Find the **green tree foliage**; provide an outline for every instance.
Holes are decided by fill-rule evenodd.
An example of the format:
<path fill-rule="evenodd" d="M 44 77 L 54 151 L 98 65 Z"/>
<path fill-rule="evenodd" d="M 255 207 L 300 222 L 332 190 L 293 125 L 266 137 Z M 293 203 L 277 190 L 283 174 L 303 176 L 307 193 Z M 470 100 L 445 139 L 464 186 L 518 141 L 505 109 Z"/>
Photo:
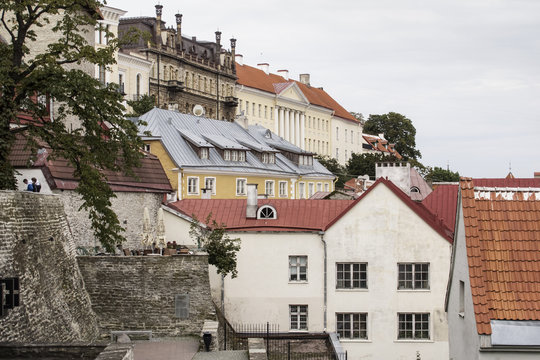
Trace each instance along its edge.
<path fill-rule="evenodd" d="M 374 179 L 376 171 L 375 167 L 377 162 L 393 162 L 400 161 L 395 157 L 391 155 L 385 155 L 381 153 L 364 153 L 362 154 L 352 153 L 350 158 L 347 163 L 346 168 L 346 172 L 356 177 L 364 175 L 369 175 L 371 179 Z"/>
<path fill-rule="evenodd" d="M 422 157 L 420 151 L 416 149 L 416 144 L 415 140 L 416 130 L 412 123 L 412 121 L 403 115 L 393 112 L 389 112 L 388 114 L 378 115 L 370 115 L 367 121 L 365 122 L 363 132 L 376 135 L 383 132 L 385 137 L 390 143 L 395 143 L 395 148 L 404 158 L 404 160 L 417 160 Z"/>
<path fill-rule="evenodd" d="M 85 67 L 108 66 L 114 63 L 114 54 L 119 42 L 108 32 L 108 45 L 97 49 L 85 39 L 93 38 L 99 15 L 98 10 L 104 3 L 94 0 L 2 0 L 0 4 L 0 31 L 5 41 L 0 41 L 0 143 L 0 189 L 16 189 L 14 170 L 7 159 L 14 140 L 14 134 L 10 129 L 10 123 L 18 121 L 17 114 L 24 112 L 36 120 L 27 124 L 29 140 L 36 148 L 38 142 L 43 142 L 50 146 L 55 156 L 67 159 L 74 169 L 74 175 L 80 179 L 76 192 L 82 196 L 83 202 L 82 208 L 89 210 L 89 216 L 97 237 L 109 252 L 123 241 L 122 228 L 116 215 L 112 210 L 110 200 L 114 195 L 106 183 L 101 169 L 130 173 L 130 169 L 140 163 L 142 142 L 137 135 L 137 126 L 123 116 L 122 96 L 114 84 L 104 85 L 80 68 Z M 47 121 L 48 110 L 46 106 L 51 98 L 57 106 L 54 121 Z M 66 118 L 77 117 L 82 127 L 72 130 L 66 127 Z M 45 95 L 48 101 L 35 101 L 37 95 Z M 45 49 L 40 53 L 34 53 L 37 48 Z M 47 43 L 42 39 L 47 35 Z"/>
<path fill-rule="evenodd" d="M 236 254 L 240 249 L 240 238 L 230 238 L 226 232 L 224 224 L 218 224 L 213 218 L 210 212 L 204 221 L 206 222 L 202 225 L 195 215 L 193 215 L 189 233 L 192 239 L 196 240 L 199 246 L 205 250 L 208 254 L 208 260 L 209 264 L 215 265 L 218 273 L 226 277 L 229 273 L 233 279 L 237 276 L 237 258 Z"/>
<path fill-rule="evenodd" d="M 444 169 L 440 167 L 435 167 L 433 168 L 429 168 L 426 176 L 425 177 L 425 181 L 436 182 L 458 182 L 460 178 L 459 172 L 454 172 L 448 169 L 448 170 Z"/>
<path fill-rule="evenodd" d="M 331 157 L 327 155 L 315 155 L 315 158 L 328 170 L 334 174 L 337 178 L 335 185 L 335 189 L 341 189 L 344 187 L 344 183 L 352 177 L 347 174 L 345 167 L 340 164 L 336 159 Z"/>
<path fill-rule="evenodd" d="M 132 112 L 125 116 L 132 117 L 137 117 L 142 115 L 153 109 L 155 105 L 156 101 L 154 95 L 150 95 L 144 94 L 137 100 L 131 100 L 126 103 L 132 108 Z"/>
<path fill-rule="evenodd" d="M 365 123 L 365 119 L 362 113 L 354 112 L 350 112 L 350 114 L 354 117 L 363 125 Z"/>

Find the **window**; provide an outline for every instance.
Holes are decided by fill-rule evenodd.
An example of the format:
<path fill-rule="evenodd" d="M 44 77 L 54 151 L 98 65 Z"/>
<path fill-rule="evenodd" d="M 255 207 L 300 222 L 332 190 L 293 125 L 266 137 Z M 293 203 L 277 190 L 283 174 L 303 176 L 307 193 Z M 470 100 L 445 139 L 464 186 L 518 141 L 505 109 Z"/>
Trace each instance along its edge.
<path fill-rule="evenodd" d="M 193 195 L 198 195 L 199 193 L 199 177 L 188 177 L 188 194 Z"/>
<path fill-rule="evenodd" d="M 339 158 L 339 148 L 336 148 L 336 156 L 335 156 L 338 161 Z"/>
<path fill-rule="evenodd" d="M 310 197 L 313 196 L 314 192 L 314 183 L 310 182 L 309 184 L 308 182 L 308 198 L 312 198 Z"/>
<path fill-rule="evenodd" d="M 340 339 L 368 339 L 367 332 L 367 313 L 336 313 L 336 326 Z"/>
<path fill-rule="evenodd" d="M 124 93 L 124 75 L 122 74 L 117 75 L 119 76 L 118 82 L 119 88 L 118 88 L 120 93 Z"/>
<path fill-rule="evenodd" d="M 246 191 L 247 179 L 243 178 L 237 178 L 236 181 L 236 194 L 237 196 L 242 195 L 246 195 Z"/>
<path fill-rule="evenodd" d="M 207 189 L 211 189 L 212 196 L 216 194 L 216 178 L 214 177 L 205 177 L 205 188 Z"/>
<path fill-rule="evenodd" d="M 275 196 L 275 192 L 274 190 L 275 186 L 275 182 L 272 180 L 268 180 L 266 181 L 265 182 L 265 194 L 268 196 L 273 197 Z"/>
<path fill-rule="evenodd" d="M 249 103 L 250 105 L 249 101 L 246 101 L 246 115 L 249 115 Z"/>
<path fill-rule="evenodd" d="M 238 151 L 234 151 L 233 149 L 232 154 L 232 161 L 238 161 Z"/>
<path fill-rule="evenodd" d="M 344 132 L 344 140 L 346 144 L 347 141 L 347 129 L 345 129 Z"/>
<path fill-rule="evenodd" d="M 299 182 L 298 185 L 298 198 L 300 199 L 304 199 L 305 197 L 305 183 L 303 182 Z"/>
<path fill-rule="evenodd" d="M 336 127 L 336 140 L 339 140 L 339 127 Z"/>
<path fill-rule="evenodd" d="M 463 318 L 465 311 L 465 304 L 464 306 L 465 298 L 465 288 L 464 281 L 459 280 L 459 316 L 460 314 Z"/>
<path fill-rule="evenodd" d="M 308 305 L 290 305 L 290 330 L 308 330 L 308 326 L 307 322 L 308 316 Z"/>
<path fill-rule="evenodd" d="M 318 182 L 320 183 L 317 183 L 317 192 L 323 191 L 322 190 L 322 183 Z"/>
<path fill-rule="evenodd" d="M 261 115 L 261 110 L 262 106 L 260 103 L 258 106 L 258 116 L 260 119 Z"/>
<path fill-rule="evenodd" d="M 287 182 L 285 181 L 280 181 L 279 184 L 279 197 L 287 197 Z"/>
<path fill-rule="evenodd" d="M 224 150 L 224 160 L 226 161 L 230 161 L 231 159 L 231 151 L 229 150 Z"/>
<path fill-rule="evenodd" d="M 336 263 L 336 289 L 367 289 L 367 263 Z"/>
<path fill-rule="evenodd" d="M 407 289 L 429 289 L 429 263 L 399 263 L 398 266 L 398 290 Z"/>
<path fill-rule="evenodd" d="M 145 144 L 143 145 L 144 151 L 150 152 L 151 150 L 151 145 L 149 144 Z"/>
<path fill-rule="evenodd" d="M 137 74 L 136 79 L 136 100 L 139 100 L 141 93 L 141 74 Z"/>
<path fill-rule="evenodd" d="M 266 119 L 268 118 L 268 114 L 267 110 L 268 112 L 268 108 L 265 104 L 264 109 L 264 118 Z"/>
<path fill-rule="evenodd" d="M 307 256 L 289 256 L 289 281 L 307 281 Z"/>
<path fill-rule="evenodd" d="M 243 162 L 246 160 L 246 152 L 244 151 L 239 151 L 238 161 Z"/>
<path fill-rule="evenodd" d="M 208 159 L 209 157 L 209 149 L 205 147 L 201 147 L 203 148 L 200 148 L 200 158 L 203 159 Z"/>
<path fill-rule="evenodd" d="M 277 217 L 276 209 L 269 205 L 266 205 L 259 208 L 257 214 L 257 219 L 276 219 Z"/>
<path fill-rule="evenodd" d="M 326 183 L 324 185 L 324 191 L 327 192 L 329 191 L 329 185 L 330 184 Z"/>
<path fill-rule="evenodd" d="M 430 339 L 429 328 L 429 323 L 430 313 L 398 313 L 398 339 L 407 339 L 422 340 L 426 340 Z"/>
<path fill-rule="evenodd" d="M 256 104 L 254 103 L 252 103 L 252 115 L 255 116 L 255 114 Z"/>
<path fill-rule="evenodd" d="M 238 109 L 238 113 L 241 114 L 242 110 L 242 101 L 241 99 L 237 100 L 239 101 Z"/>
<path fill-rule="evenodd" d="M 98 79 L 101 84 L 105 84 L 106 82 L 106 69 L 104 65 L 99 65 L 98 68 Z"/>
<path fill-rule="evenodd" d="M 345 160 L 348 160 L 348 152 L 346 149 L 344 154 L 345 156 Z"/>
<path fill-rule="evenodd" d="M 354 135 L 353 137 L 354 133 L 351 129 L 350 137 L 351 139 L 351 144 L 354 144 Z"/>

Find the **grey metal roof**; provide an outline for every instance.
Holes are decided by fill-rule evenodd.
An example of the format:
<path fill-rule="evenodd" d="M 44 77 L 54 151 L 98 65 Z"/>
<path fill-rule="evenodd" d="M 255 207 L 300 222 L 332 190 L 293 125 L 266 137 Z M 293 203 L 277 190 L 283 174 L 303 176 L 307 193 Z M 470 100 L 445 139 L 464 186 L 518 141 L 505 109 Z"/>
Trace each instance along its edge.
<path fill-rule="evenodd" d="M 292 149 L 290 151 L 301 154 L 310 154 L 291 144 L 260 126 L 250 127 L 249 132 L 238 124 L 219 120 L 215 120 L 172 111 L 155 108 L 140 117 L 147 125 L 139 125 L 139 135 L 146 140 L 155 139 L 157 135 L 177 167 L 188 169 L 191 168 L 254 174 L 299 175 L 324 178 L 333 177 L 333 174 L 314 159 L 313 166 L 298 166 L 277 151 L 281 149 Z M 224 160 L 217 148 L 208 146 L 212 144 L 223 149 L 229 149 L 246 150 L 246 162 L 241 162 Z M 262 163 L 256 155 L 256 153 L 249 150 L 275 152 L 276 161 L 274 164 Z M 209 147 L 209 159 L 200 159 L 198 155 L 188 143 L 188 141 L 197 146 Z M 151 136 L 146 135 L 145 132 L 149 132 Z"/>

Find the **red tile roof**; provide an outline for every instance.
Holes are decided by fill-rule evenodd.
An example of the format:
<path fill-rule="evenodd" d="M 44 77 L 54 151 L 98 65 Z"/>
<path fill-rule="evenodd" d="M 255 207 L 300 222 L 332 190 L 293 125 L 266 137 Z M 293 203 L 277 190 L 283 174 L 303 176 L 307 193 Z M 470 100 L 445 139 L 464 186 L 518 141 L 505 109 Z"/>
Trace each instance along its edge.
<path fill-rule="evenodd" d="M 491 191 L 485 187 L 486 182 L 478 189 L 477 180 L 462 178 L 460 184 L 471 289 L 478 334 L 491 334 L 490 319 L 505 320 L 540 320 L 540 194 L 540 189 L 524 189 L 520 191 L 512 188 L 505 192 L 495 188 Z"/>
<path fill-rule="evenodd" d="M 239 84 L 274 94 L 278 94 L 291 84 L 294 83 L 298 86 L 310 103 L 316 105 L 333 110 L 335 116 L 354 122 L 359 121 L 322 89 L 309 86 L 295 80 L 287 80 L 281 76 L 272 73 L 266 74 L 263 70 L 246 65 L 242 65 L 236 64 L 236 72 Z"/>
<path fill-rule="evenodd" d="M 440 219 L 441 219 L 446 226 L 453 231 L 455 227 L 456 210 L 457 206 L 458 192 L 458 185 L 453 185 L 446 184 L 442 185 L 438 185 L 433 192 L 426 197 L 422 202 L 426 208 Z"/>
<path fill-rule="evenodd" d="M 189 216 L 195 215 L 200 221 L 204 221 L 209 213 L 212 213 L 212 217 L 217 223 L 225 225 L 227 229 L 241 231 L 323 231 L 329 222 L 341 213 L 354 201 L 351 200 L 317 200 L 258 199 L 258 206 L 271 205 L 277 210 L 278 219 L 246 219 L 246 199 L 213 199 L 209 200 L 187 199 L 167 204 L 171 208 Z"/>
<path fill-rule="evenodd" d="M 13 166 L 17 168 L 32 167 L 40 167 L 43 171 L 51 189 L 72 190 L 76 188 L 78 184 L 78 180 L 73 175 L 73 169 L 66 159 L 61 158 L 49 159 L 48 157 L 52 152 L 49 147 L 44 146 L 39 150 L 35 162 L 31 164 L 31 153 L 30 149 L 26 148 L 27 141 L 23 132 L 16 133 L 15 141 L 8 158 Z M 133 170 L 135 177 L 109 171 L 103 171 L 112 190 L 122 192 L 153 192 L 164 193 L 171 192 L 172 188 L 159 160 L 156 156 L 147 153 L 141 160 L 141 167 L 135 168 Z"/>
<path fill-rule="evenodd" d="M 503 179 L 501 178 L 492 179 L 490 178 L 474 179 L 474 185 L 477 187 L 535 187 L 540 188 L 540 178 L 507 178 L 509 177 Z"/>
<path fill-rule="evenodd" d="M 389 144 L 386 139 L 382 139 L 378 136 L 366 134 L 362 134 L 363 138 L 368 144 L 372 146 L 372 149 L 377 151 L 384 152 L 394 155 L 397 159 L 402 159 L 402 156 L 395 149 L 393 144 Z"/>

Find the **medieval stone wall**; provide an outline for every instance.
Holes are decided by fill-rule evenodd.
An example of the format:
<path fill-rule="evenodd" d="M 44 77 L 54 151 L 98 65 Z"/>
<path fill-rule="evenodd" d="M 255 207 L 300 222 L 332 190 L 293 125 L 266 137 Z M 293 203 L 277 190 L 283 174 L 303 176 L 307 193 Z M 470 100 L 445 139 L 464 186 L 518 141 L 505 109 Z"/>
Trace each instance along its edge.
<path fill-rule="evenodd" d="M 63 205 L 58 196 L 26 192 L 0 191 L 0 278 L 18 277 L 20 282 L 20 305 L 9 311 L 6 317 L 0 318 L 0 342 L 35 343 L 53 343 L 90 342 L 97 339 L 98 333 L 97 319 L 90 306 L 90 299 L 84 288 L 84 284 L 75 259 L 75 249 L 66 218 Z"/>
<path fill-rule="evenodd" d="M 199 336 L 205 320 L 215 320 L 216 315 L 211 298 L 208 271 L 208 255 L 186 255 L 184 256 L 83 256 L 77 258 L 85 282 L 86 288 L 91 298 L 93 310 L 97 314 L 102 337 L 110 336 L 110 331 L 121 330 L 153 330 L 153 336 L 179 336 L 194 335 Z"/>

